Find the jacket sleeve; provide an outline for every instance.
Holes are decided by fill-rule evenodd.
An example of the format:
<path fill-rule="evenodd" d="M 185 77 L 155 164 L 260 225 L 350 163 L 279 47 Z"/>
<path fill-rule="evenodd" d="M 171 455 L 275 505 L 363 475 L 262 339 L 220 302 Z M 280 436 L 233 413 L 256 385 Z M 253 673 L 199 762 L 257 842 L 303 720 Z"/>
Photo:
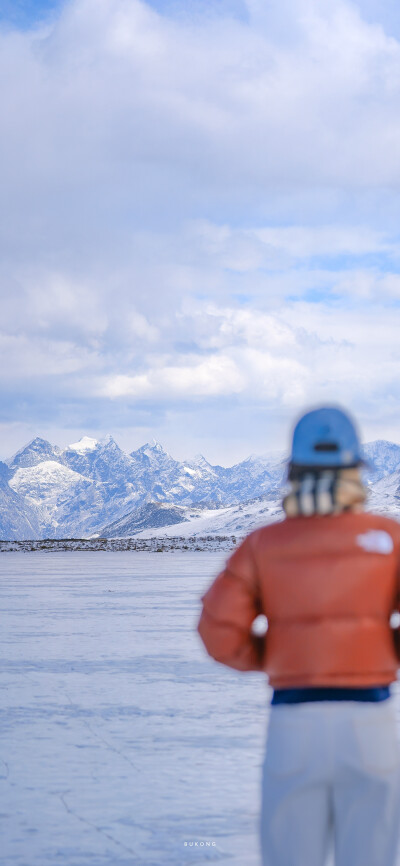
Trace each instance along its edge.
<path fill-rule="evenodd" d="M 396 527 L 397 531 L 395 541 L 397 556 L 396 586 L 396 594 L 393 607 L 395 612 L 400 614 L 400 527 Z M 400 667 L 400 628 L 398 625 L 392 628 L 392 632 L 395 650 L 397 658 L 398 664 Z"/>
<path fill-rule="evenodd" d="M 209 655 L 219 662 L 240 671 L 262 671 L 265 638 L 253 635 L 251 631 L 253 620 L 262 612 L 255 561 L 251 546 L 251 535 L 245 540 L 229 559 L 224 569 L 217 577 L 201 599 L 203 607 L 197 629 Z"/>

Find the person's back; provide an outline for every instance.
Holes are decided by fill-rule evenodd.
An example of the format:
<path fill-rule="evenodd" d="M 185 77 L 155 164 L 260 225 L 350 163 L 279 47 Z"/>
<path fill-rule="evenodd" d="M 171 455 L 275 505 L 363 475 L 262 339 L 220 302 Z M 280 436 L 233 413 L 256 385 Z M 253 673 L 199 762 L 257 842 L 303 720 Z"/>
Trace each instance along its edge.
<path fill-rule="evenodd" d="M 395 866 L 400 804 L 399 760 L 394 702 L 388 685 L 396 679 L 399 662 L 390 618 L 398 603 L 400 579 L 400 526 L 396 521 L 363 512 L 365 493 L 357 468 L 361 461 L 359 442 L 349 419 L 340 410 L 326 409 L 306 414 L 295 430 L 289 476 L 293 487 L 284 501 L 286 520 L 252 532 L 232 555 L 225 568 L 202 598 L 203 608 L 198 630 L 209 653 L 218 661 L 237 669 L 265 671 L 274 690 L 263 773 L 261 836 L 264 866 L 322 866 L 330 840 L 334 836 L 337 866 Z M 268 617 L 268 632 L 263 639 L 252 633 L 252 622 L 261 612 Z"/>

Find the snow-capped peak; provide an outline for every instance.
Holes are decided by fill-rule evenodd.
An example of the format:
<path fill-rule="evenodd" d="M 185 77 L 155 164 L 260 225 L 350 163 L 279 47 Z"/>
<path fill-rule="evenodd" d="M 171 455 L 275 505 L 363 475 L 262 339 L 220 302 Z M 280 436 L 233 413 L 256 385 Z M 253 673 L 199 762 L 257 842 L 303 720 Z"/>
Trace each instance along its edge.
<path fill-rule="evenodd" d="M 147 447 L 152 449 L 150 450 L 166 453 L 165 450 L 159 441 L 154 438 L 152 440 L 151 446 L 148 442 Z"/>
<path fill-rule="evenodd" d="M 147 443 L 138 450 L 148 457 L 152 458 L 158 455 L 162 455 L 169 456 L 161 444 L 154 438 L 151 443 Z"/>
<path fill-rule="evenodd" d="M 187 464 L 192 467 L 210 468 L 212 466 L 201 453 L 197 453 L 192 459 L 186 461 Z"/>
<path fill-rule="evenodd" d="M 39 437 L 35 437 L 24 447 L 19 450 L 11 459 L 6 461 L 7 465 L 13 469 L 30 466 L 39 463 L 43 460 L 50 459 L 59 459 L 61 452 L 57 446 L 53 446 L 46 440 Z"/>
<path fill-rule="evenodd" d="M 87 436 L 83 436 L 77 443 L 73 443 L 68 446 L 69 450 L 75 451 L 79 453 L 83 453 L 94 450 L 98 444 L 98 440 Z"/>
<path fill-rule="evenodd" d="M 101 446 L 106 447 L 110 445 L 116 445 L 116 443 L 112 435 L 111 433 L 107 434 L 103 437 L 102 438 L 99 443 Z"/>

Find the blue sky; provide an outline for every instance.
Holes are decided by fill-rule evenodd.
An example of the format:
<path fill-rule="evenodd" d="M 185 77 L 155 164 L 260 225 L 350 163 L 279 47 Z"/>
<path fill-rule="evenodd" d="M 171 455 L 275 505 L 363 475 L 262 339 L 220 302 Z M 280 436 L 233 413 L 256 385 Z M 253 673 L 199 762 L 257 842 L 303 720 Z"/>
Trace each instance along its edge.
<path fill-rule="evenodd" d="M 0 2 L 0 181 L 1 185 L 0 274 L 2 317 L 0 328 L 0 458 L 6 457 L 36 434 L 62 445 L 85 434 L 99 436 L 110 431 L 129 450 L 155 435 L 178 458 L 202 451 L 210 460 L 227 463 L 286 445 L 292 420 L 305 407 L 323 402 L 343 403 L 356 413 L 365 439 L 385 437 L 400 441 L 399 327 L 400 323 L 400 12 L 395 2 L 328 0 L 222 0 L 218 3 L 126 0 L 67 0 L 63 2 Z"/>
<path fill-rule="evenodd" d="M 23 28 L 29 28 L 46 19 L 50 13 L 55 12 L 62 6 L 60 0 L 1 0 L 0 5 L 0 21 L 4 22 L 14 27 Z"/>
<path fill-rule="evenodd" d="M 247 4 L 244 0 L 152 0 L 147 4 L 164 16 L 175 17 L 189 16 L 193 18 L 203 16 L 205 12 L 214 16 L 223 14 L 248 21 L 250 16 L 251 4 Z M 67 0 L 0 0 L 0 19 L 8 22 L 19 27 L 31 26 L 44 19 L 48 13 L 59 9 Z M 381 24 L 389 34 L 396 34 L 400 25 L 400 10 L 397 0 L 363 0 L 352 5 L 358 8 L 367 22 Z M 270 1 L 266 6 L 272 7 L 279 4 Z"/>

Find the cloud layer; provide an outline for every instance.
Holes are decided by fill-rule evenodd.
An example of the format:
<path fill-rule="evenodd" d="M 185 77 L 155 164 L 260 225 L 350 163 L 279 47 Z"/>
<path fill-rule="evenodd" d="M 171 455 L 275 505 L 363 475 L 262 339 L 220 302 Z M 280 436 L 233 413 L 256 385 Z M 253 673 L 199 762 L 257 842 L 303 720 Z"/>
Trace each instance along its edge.
<path fill-rule="evenodd" d="M 399 315 L 400 51 L 394 7 L 390 3 L 290 0 L 213 4 L 149 4 L 135 0 L 68 0 L 54 13 L 23 30 L 3 22 L 0 26 L 0 177 L 1 181 L 0 282 L 2 313 L 0 332 L 0 381 L 2 393 L 0 448 L 4 457 L 36 432 L 64 441 L 69 434 L 115 432 L 132 448 L 153 432 L 175 452 L 203 449 L 221 461 L 279 445 L 288 422 L 306 403 L 342 401 L 358 412 L 365 434 L 399 437 L 398 334 Z"/>

